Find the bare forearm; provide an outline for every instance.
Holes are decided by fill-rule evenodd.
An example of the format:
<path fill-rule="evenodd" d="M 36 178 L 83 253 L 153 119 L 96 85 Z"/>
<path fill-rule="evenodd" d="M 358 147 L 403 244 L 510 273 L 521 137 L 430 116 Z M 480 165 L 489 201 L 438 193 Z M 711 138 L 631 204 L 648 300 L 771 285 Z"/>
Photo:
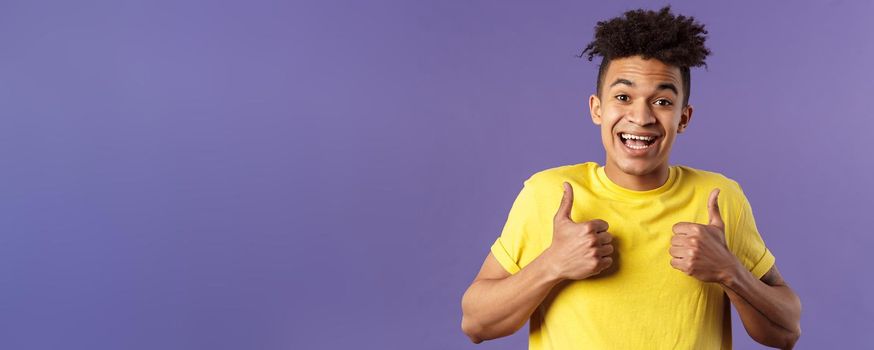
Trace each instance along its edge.
<path fill-rule="evenodd" d="M 462 300 L 463 318 L 463 327 L 470 338 L 476 343 L 513 334 L 525 324 L 537 306 L 541 303 L 552 288 L 561 281 L 549 269 L 542 255 L 515 274 L 501 280 L 480 280 L 472 284 L 465 293 Z"/>
<path fill-rule="evenodd" d="M 746 330 L 753 339 L 765 345 L 785 349 L 791 349 L 800 335 L 800 321 L 801 305 L 798 296 L 786 285 L 777 285 L 771 286 L 756 278 L 747 270 L 742 267 L 723 283 L 724 290 L 737 310 Z"/>

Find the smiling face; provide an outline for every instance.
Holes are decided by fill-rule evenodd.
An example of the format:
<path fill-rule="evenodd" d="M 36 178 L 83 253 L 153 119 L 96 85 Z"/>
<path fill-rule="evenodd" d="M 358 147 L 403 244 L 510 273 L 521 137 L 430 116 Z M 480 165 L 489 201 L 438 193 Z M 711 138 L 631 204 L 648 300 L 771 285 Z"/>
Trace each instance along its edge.
<path fill-rule="evenodd" d="M 683 106 L 683 91 L 681 71 L 679 67 L 667 65 L 656 59 L 643 59 L 640 55 L 611 60 L 603 78 L 601 96 L 592 95 L 588 101 L 593 122 L 601 128 L 602 143 L 606 151 L 606 167 L 609 175 L 614 178 L 623 177 L 627 179 L 644 178 L 667 179 L 669 154 L 677 133 L 681 133 L 689 123 L 692 113 L 692 106 Z"/>

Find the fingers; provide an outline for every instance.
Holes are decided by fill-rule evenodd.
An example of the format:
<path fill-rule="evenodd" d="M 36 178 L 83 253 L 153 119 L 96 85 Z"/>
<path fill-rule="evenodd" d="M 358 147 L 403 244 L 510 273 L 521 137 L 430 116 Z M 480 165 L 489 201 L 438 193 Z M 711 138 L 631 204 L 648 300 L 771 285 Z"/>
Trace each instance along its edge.
<path fill-rule="evenodd" d="M 598 265 L 598 271 L 600 272 L 608 268 L 612 265 L 613 261 L 612 257 L 607 256 L 609 257 L 603 257 L 599 260 Z"/>
<path fill-rule="evenodd" d="M 609 244 L 605 244 L 600 246 L 596 248 L 596 252 L 597 256 L 602 257 L 606 257 L 610 255 L 614 252 L 614 248 L 613 245 Z"/>
<path fill-rule="evenodd" d="M 603 231 L 596 233 L 597 240 L 599 245 L 602 245 L 611 243 L 613 239 L 612 235 L 608 232 L 606 231 Z"/>
<path fill-rule="evenodd" d="M 567 182 L 563 182 L 563 186 L 564 192 L 557 212 L 554 218 L 555 221 L 563 220 L 567 220 L 573 222 L 571 218 L 571 212 L 573 204 L 574 199 L 573 188 Z"/>
<path fill-rule="evenodd" d="M 716 226 L 720 228 L 724 229 L 724 223 L 722 220 L 718 204 L 718 196 L 721 189 L 715 188 L 710 194 L 708 201 L 708 210 L 710 217 L 710 225 Z"/>
<path fill-rule="evenodd" d="M 700 225 L 692 222 L 678 222 L 672 226 L 672 231 L 676 234 L 683 235 L 688 234 L 692 234 L 697 229 L 694 227 Z"/>
<path fill-rule="evenodd" d="M 689 257 L 690 249 L 686 247 L 674 246 L 673 246 L 669 248 L 669 252 L 672 257 L 679 259 L 685 258 Z"/>
<path fill-rule="evenodd" d="M 594 219 L 587 222 L 591 230 L 597 233 L 598 232 L 604 232 L 608 230 L 609 229 L 609 225 L 606 221 L 599 219 Z"/>

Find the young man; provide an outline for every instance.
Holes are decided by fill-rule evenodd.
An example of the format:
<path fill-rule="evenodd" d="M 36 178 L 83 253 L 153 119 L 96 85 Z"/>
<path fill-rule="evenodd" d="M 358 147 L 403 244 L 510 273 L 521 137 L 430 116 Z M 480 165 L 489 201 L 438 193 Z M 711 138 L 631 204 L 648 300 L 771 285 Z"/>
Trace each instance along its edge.
<path fill-rule="evenodd" d="M 667 7 L 657 11 L 636 10 L 597 25 L 595 39 L 586 49 L 590 61 L 594 55 L 602 56 L 596 93 L 589 98 L 590 117 L 600 128 L 607 159 L 604 166 L 592 162 L 557 167 L 538 172 L 526 180 L 511 209 L 502 232 L 462 301 L 464 333 L 475 343 L 513 334 L 530 319 L 530 349 L 731 349 L 730 303 L 735 306 L 749 335 L 761 344 L 790 350 L 800 336 L 800 301 L 778 273 L 774 258 L 757 231 L 751 207 L 738 183 L 720 174 L 667 163 L 676 135 L 689 129 L 693 108 L 688 103 L 690 87 L 690 67 L 702 66 L 709 51 L 704 45 L 706 30 L 691 17 L 674 16 Z"/>

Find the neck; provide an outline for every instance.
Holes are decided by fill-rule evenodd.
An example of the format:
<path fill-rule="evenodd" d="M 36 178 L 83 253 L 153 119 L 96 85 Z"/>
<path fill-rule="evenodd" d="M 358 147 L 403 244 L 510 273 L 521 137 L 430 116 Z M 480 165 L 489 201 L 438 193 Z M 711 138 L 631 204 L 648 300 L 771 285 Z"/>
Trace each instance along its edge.
<path fill-rule="evenodd" d="M 608 161 L 605 167 L 605 173 L 612 182 L 626 189 L 637 191 L 645 191 L 655 189 L 663 185 L 667 182 L 669 175 L 669 169 L 667 163 L 662 164 L 652 171 L 646 174 L 641 175 L 629 174 L 622 171 L 614 164 Z"/>

